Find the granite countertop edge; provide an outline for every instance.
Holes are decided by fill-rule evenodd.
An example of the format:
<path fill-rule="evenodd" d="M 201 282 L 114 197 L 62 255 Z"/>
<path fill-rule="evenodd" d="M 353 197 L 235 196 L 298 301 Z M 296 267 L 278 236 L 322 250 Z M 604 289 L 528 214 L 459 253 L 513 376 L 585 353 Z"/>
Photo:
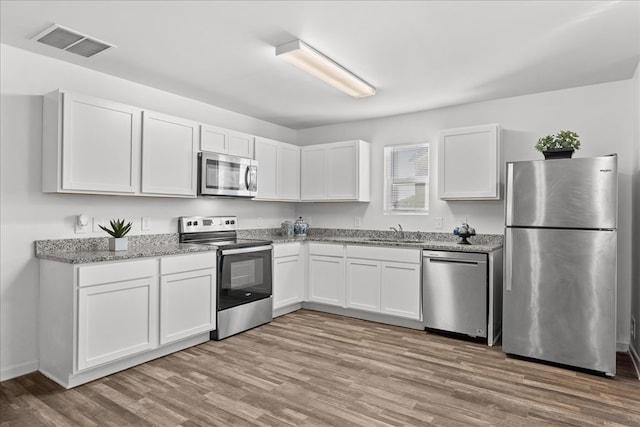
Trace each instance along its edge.
<path fill-rule="evenodd" d="M 477 252 L 486 253 L 493 252 L 502 248 L 503 242 L 487 243 L 481 244 L 472 242 L 470 245 L 463 245 L 453 241 L 428 241 L 430 240 L 411 242 L 373 241 L 367 238 L 343 237 L 313 237 L 273 236 L 271 239 L 273 243 L 278 244 L 282 243 L 303 242 L 334 243 L 352 244 L 369 246 L 396 247 L 431 250 L 442 250 L 464 252 Z"/>

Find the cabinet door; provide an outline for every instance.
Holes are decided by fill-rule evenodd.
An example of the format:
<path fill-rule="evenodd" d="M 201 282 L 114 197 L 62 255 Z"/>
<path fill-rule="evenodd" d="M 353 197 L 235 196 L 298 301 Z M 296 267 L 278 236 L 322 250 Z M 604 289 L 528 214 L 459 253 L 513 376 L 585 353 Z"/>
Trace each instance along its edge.
<path fill-rule="evenodd" d="M 200 125 L 200 150 L 225 154 L 229 152 L 229 146 L 228 142 L 229 130 L 209 125 Z"/>
<path fill-rule="evenodd" d="M 345 281 L 344 262 L 343 258 L 339 258 L 322 256 L 315 256 L 311 255 L 309 258 L 309 300 L 316 302 L 339 306 L 343 307 L 345 300 Z"/>
<path fill-rule="evenodd" d="M 160 289 L 160 344 L 165 344 L 200 333 L 216 329 L 216 272 L 214 268 L 161 276 Z"/>
<path fill-rule="evenodd" d="M 380 312 L 381 280 L 381 265 L 379 261 L 356 259 L 347 259 L 347 287 L 346 306 L 352 308 L 376 312 Z"/>
<path fill-rule="evenodd" d="M 132 107 L 94 98 L 66 93 L 63 95 L 62 132 L 62 189 L 68 190 L 95 191 L 117 193 L 133 193 L 137 190 L 139 173 L 140 129 L 140 110 Z"/>
<path fill-rule="evenodd" d="M 99 285 L 83 287 L 78 290 L 78 348 L 77 369 L 81 370 L 129 356 L 157 347 L 158 341 L 158 301 L 157 276 L 154 276 Z"/>
<path fill-rule="evenodd" d="M 421 277 L 420 264 L 415 264 L 382 262 L 381 312 L 384 313 L 416 320 L 420 320 L 421 316 L 420 304 L 421 298 Z"/>
<path fill-rule="evenodd" d="M 303 301 L 303 284 L 302 271 L 300 258 L 298 255 L 274 259 L 273 263 L 274 267 L 273 272 L 273 308 L 276 309 Z"/>
<path fill-rule="evenodd" d="M 228 153 L 231 155 L 243 157 L 248 158 L 253 158 L 254 150 L 254 139 L 253 135 L 233 131 L 229 131 L 229 144 Z"/>
<path fill-rule="evenodd" d="M 277 188 L 278 198 L 284 200 L 296 201 L 300 200 L 300 147 L 289 144 L 281 144 L 278 148 Z"/>
<path fill-rule="evenodd" d="M 257 198 L 262 199 L 273 200 L 278 198 L 277 190 L 278 158 L 278 142 L 264 138 L 256 138 L 255 145 L 255 158 L 258 162 L 258 191 Z"/>
<path fill-rule="evenodd" d="M 151 112 L 144 111 L 143 116 L 142 169 L 142 192 L 152 194 L 186 196 L 196 197 L 196 188 L 197 170 L 196 155 L 197 127 L 195 123 L 186 120 Z"/>
<path fill-rule="evenodd" d="M 440 145 L 438 149 L 438 190 L 440 199 L 449 200 L 495 200 L 500 199 L 500 169 L 501 165 L 500 128 L 498 124 L 453 129 L 442 131 L 440 135 Z"/>
<path fill-rule="evenodd" d="M 342 143 L 330 144 L 327 150 L 327 170 L 326 174 L 327 186 L 327 198 L 331 200 L 354 200 L 358 199 L 358 148 L 356 142 L 346 142 Z"/>
<path fill-rule="evenodd" d="M 317 147 L 312 146 L 308 147 L 302 147 L 301 154 L 301 200 L 327 200 L 327 191 L 326 170 L 327 152 L 326 147 Z"/>

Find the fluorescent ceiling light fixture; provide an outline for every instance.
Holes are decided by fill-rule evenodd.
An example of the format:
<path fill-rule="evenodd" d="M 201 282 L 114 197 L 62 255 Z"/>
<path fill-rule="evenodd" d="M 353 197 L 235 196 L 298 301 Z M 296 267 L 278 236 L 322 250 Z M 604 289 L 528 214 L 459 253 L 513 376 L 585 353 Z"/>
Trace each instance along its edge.
<path fill-rule="evenodd" d="M 281 57 L 301 69 L 355 98 L 361 98 L 370 96 L 376 94 L 376 89 L 371 85 L 334 61 L 313 48 L 301 40 L 296 40 L 276 47 L 276 55 Z"/>

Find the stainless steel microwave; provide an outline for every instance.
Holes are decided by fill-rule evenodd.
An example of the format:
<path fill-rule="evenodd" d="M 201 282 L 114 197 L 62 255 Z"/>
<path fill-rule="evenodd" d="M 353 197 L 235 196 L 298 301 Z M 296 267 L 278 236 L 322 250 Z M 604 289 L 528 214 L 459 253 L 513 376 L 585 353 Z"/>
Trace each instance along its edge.
<path fill-rule="evenodd" d="M 198 154 L 199 195 L 204 196 L 256 197 L 257 192 L 257 172 L 258 162 L 252 159 L 207 152 L 202 152 Z"/>

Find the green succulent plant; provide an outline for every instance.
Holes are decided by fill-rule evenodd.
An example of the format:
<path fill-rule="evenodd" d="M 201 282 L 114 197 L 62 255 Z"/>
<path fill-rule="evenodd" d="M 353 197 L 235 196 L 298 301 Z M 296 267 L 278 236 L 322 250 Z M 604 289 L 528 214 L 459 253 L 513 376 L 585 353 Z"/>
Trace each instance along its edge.
<path fill-rule="evenodd" d="M 109 229 L 103 225 L 99 225 L 99 227 L 110 235 L 115 238 L 122 238 L 130 231 L 132 223 L 130 222 L 125 225 L 125 220 L 116 219 L 110 221 L 111 229 Z"/>
<path fill-rule="evenodd" d="M 550 149 L 567 148 L 572 148 L 576 150 L 580 150 L 580 144 L 579 135 L 572 131 L 567 131 L 561 130 L 555 135 L 548 135 L 540 138 L 534 147 L 538 151 L 546 151 Z"/>

